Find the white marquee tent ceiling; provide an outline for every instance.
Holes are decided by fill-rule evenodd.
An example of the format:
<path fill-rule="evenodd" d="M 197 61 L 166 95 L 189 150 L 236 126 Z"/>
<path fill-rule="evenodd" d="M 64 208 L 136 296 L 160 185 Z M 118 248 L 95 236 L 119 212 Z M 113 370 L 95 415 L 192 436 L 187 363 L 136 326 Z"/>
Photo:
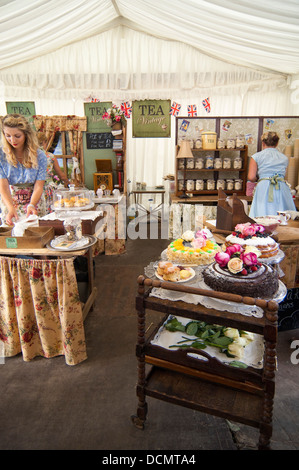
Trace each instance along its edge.
<path fill-rule="evenodd" d="M 83 100 L 89 95 L 100 96 L 101 100 L 161 98 L 167 99 L 178 96 L 187 99 L 195 95 L 218 93 L 224 96 L 244 96 L 249 92 L 267 93 L 276 90 L 290 92 L 291 85 L 299 76 L 299 0 L 241 0 L 227 2 L 220 0 L 0 0 L 0 93 L 9 99 L 32 100 Z"/>
<path fill-rule="evenodd" d="M 120 25 L 164 39 L 179 41 L 194 47 L 204 54 L 235 64 L 248 66 L 252 68 L 290 74 L 299 73 L 299 0 L 232 0 L 228 2 L 221 0 L 66 0 L 0 0 L 0 70 L 54 51 L 62 47 L 98 34 Z"/>

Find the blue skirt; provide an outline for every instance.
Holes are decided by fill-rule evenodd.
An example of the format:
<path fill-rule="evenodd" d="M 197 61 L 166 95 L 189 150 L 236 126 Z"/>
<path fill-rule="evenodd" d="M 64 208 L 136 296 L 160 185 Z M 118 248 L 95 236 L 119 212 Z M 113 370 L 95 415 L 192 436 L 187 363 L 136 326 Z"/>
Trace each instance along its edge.
<path fill-rule="evenodd" d="M 271 202 L 268 201 L 270 186 L 270 180 L 260 180 L 255 188 L 253 199 L 249 214 L 251 218 L 267 216 L 272 215 L 277 215 L 277 211 L 295 210 L 296 212 L 296 207 L 294 203 L 293 198 L 289 186 L 283 181 L 278 181 L 278 190 L 272 184 L 273 192 L 273 201 Z"/>

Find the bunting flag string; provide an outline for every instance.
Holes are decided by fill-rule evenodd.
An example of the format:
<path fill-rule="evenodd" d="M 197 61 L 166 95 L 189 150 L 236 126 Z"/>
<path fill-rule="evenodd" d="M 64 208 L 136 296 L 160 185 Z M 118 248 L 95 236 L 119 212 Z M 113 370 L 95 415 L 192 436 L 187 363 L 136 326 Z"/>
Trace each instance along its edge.
<path fill-rule="evenodd" d="M 197 106 L 195 105 L 188 105 L 187 107 L 188 117 L 196 117 L 197 115 Z"/>
<path fill-rule="evenodd" d="M 173 102 L 171 106 L 169 114 L 173 115 L 174 116 L 178 116 L 179 113 L 181 108 L 181 105 L 175 102 Z"/>
<path fill-rule="evenodd" d="M 206 112 L 210 113 L 211 109 L 210 104 L 210 99 L 209 97 L 205 99 L 202 102 L 203 105 L 206 111 Z"/>
<path fill-rule="evenodd" d="M 132 107 L 130 103 L 131 102 L 126 101 L 126 102 L 121 103 L 121 107 L 120 108 L 126 118 L 130 118 L 132 113 Z"/>

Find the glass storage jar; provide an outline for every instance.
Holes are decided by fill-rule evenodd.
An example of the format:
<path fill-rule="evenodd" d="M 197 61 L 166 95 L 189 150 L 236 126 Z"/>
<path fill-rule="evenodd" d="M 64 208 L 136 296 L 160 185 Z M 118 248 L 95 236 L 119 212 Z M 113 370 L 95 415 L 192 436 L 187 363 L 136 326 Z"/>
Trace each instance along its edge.
<path fill-rule="evenodd" d="M 210 155 L 209 154 L 206 158 L 205 167 L 207 169 L 213 169 L 214 165 L 214 157 Z"/>
<path fill-rule="evenodd" d="M 186 183 L 186 187 L 187 191 L 193 191 L 195 186 L 194 181 L 195 180 L 189 179 L 188 179 Z"/>
<path fill-rule="evenodd" d="M 184 190 L 184 181 L 185 180 L 181 179 L 179 180 L 178 181 L 178 190 L 180 191 Z"/>
<path fill-rule="evenodd" d="M 236 138 L 236 148 L 244 148 L 245 144 L 245 136 L 243 134 L 239 134 Z"/>
<path fill-rule="evenodd" d="M 198 169 L 203 169 L 204 167 L 204 158 L 202 157 L 197 157 L 195 160 L 195 168 Z"/>
<path fill-rule="evenodd" d="M 233 160 L 233 168 L 236 169 L 242 169 L 242 158 L 240 156 L 236 156 Z"/>
<path fill-rule="evenodd" d="M 224 190 L 225 188 L 225 180 L 221 179 L 218 179 L 217 182 L 217 190 L 220 189 Z"/>
<path fill-rule="evenodd" d="M 81 239 L 82 237 L 82 222 L 80 217 L 80 213 L 73 211 L 75 212 L 70 212 L 66 213 L 61 217 L 65 220 L 63 220 L 63 224 L 66 234 L 66 236 L 67 240 L 72 241 L 76 241 Z"/>
<path fill-rule="evenodd" d="M 225 157 L 223 160 L 223 169 L 230 169 L 231 167 L 231 158 L 229 157 Z"/>
<path fill-rule="evenodd" d="M 204 180 L 200 179 L 196 180 L 196 187 L 195 185 L 196 190 L 204 190 Z"/>
<path fill-rule="evenodd" d="M 241 179 L 236 179 L 235 182 L 235 188 L 233 189 L 238 190 L 242 190 L 243 182 Z"/>
<path fill-rule="evenodd" d="M 185 169 L 184 168 L 185 163 L 185 159 L 179 159 L 178 162 L 178 168 L 181 170 Z"/>
<path fill-rule="evenodd" d="M 217 169 L 221 169 L 222 167 L 222 159 L 220 157 L 216 157 L 214 161 L 214 168 Z"/>
<path fill-rule="evenodd" d="M 202 149 L 202 139 L 196 139 L 195 142 L 194 146 L 196 150 L 197 149 Z"/>
<path fill-rule="evenodd" d="M 225 149 L 225 140 L 220 138 L 219 138 L 217 142 L 217 148 L 220 149 Z"/>
<path fill-rule="evenodd" d="M 215 181 L 212 179 L 208 179 L 207 182 L 207 189 L 210 190 L 214 190 L 215 188 Z"/>
<path fill-rule="evenodd" d="M 189 169 L 194 169 L 194 159 L 192 158 L 188 158 L 186 162 L 186 168 Z"/>
<path fill-rule="evenodd" d="M 230 179 L 227 179 L 226 182 L 226 189 L 229 190 L 233 190 L 234 188 L 234 180 Z"/>
<path fill-rule="evenodd" d="M 227 148 L 230 149 L 234 149 L 236 145 L 235 139 L 231 138 L 227 139 Z"/>

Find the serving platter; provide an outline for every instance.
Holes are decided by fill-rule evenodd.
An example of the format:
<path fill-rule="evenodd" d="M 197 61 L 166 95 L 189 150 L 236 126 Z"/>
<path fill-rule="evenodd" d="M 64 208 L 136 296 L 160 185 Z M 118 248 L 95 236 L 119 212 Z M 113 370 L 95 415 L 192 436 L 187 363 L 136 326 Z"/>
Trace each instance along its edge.
<path fill-rule="evenodd" d="M 85 235 L 79 240 L 75 241 L 71 241 L 67 240 L 66 235 L 63 235 L 56 237 L 50 241 L 50 242 L 47 246 L 47 248 L 57 251 L 67 252 L 74 251 L 78 251 L 89 248 L 97 242 L 97 238 L 91 235 Z"/>
<path fill-rule="evenodd" d="M 196 274 L 194 270 L 190 267 L 186 267 L 185 270 L 190 271 L 191 275 L 186 279 L 182 279 L 178 281 L 169 281 L 167 282 L 183 283 L 187 282 L 191 280 L 195 277 Z M 157 270 L 155 270 L 155 274 L 156 276 L 159 280 L 164 281 L 164 280 L 163 276 L 159 275 L 157 272 Z"/>

